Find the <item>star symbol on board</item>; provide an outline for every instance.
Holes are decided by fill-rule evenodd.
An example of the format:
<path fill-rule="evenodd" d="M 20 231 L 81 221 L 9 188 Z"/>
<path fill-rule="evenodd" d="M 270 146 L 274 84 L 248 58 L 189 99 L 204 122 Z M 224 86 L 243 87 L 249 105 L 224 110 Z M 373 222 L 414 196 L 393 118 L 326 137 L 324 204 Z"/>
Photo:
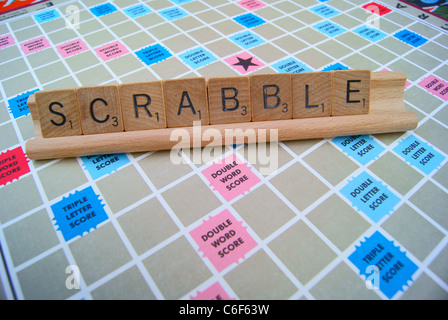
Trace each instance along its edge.
<path fill-rule="evenodd" d="M 247 59 L 243 59 L 237 56 L 238 62 L 232 65 L 237 66 L 241 66 L 247 71 L 250 66 L 258 66 L 257 64 L 253 63 L 252 62 L 253 57 L 251 57 Z"/>

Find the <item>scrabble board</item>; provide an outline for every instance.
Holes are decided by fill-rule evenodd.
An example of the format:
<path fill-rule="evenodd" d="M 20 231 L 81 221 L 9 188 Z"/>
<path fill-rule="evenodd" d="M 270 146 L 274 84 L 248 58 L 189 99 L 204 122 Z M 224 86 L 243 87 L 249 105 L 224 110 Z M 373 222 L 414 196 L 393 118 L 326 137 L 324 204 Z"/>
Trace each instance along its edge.
<path fill-rule="evenodd" d="M 44 1 L 46 6 L 12 15 L 0 21 L 0 299 L 100 299 L 221 300 L 378 299 L 448 299 L 448 168 L 447 164 L 448 89 L 448 23 L 441 13 L 420 10 L 409 1 L 323 0 L 195 0 L 117 1 L 84 0 L 76 1 Z M 407 110 L 416 113 L 420 122 L 414 131 L 259 144 L 245 144 L 208 148 L 111 154 L 36 161 L 27 158 L 25 143 L 34 136 L 32 119 L 26 102 L 35 91 L 161 80 L 340 70 L 367 69 L 374 71 L 403 71 L 407 76 L 404 104 Z"/>

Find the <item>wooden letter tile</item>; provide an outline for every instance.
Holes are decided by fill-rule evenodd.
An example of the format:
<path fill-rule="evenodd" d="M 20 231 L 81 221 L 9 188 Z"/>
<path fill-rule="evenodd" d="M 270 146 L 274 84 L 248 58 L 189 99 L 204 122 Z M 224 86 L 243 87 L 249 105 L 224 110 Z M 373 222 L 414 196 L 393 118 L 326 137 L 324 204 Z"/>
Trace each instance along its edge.
<path fill-rule="evenodd" d="M 82 130 L 84 134 L 119 132 L 124 130 L 121 111 L 118 87 L 117 85 L 104 85 L 106 86 L 84 87 L 76 88 L 76 93 L 79 106 Z"/>
<path fill-rule="evenodd" d="M 207 83 L 209 104 L 209 110 L 210 124 L 217 124 L 243 122 L 251 122 L 250 87 L 249 77 L 241 76 L 243 77 L 234 77 L 210 78 Z"/>
<path fill-rule="evenodd" d="M 331 97 L 332 93 L 332 72 L 311 72 L 309 73 L 296 73 L 291 75 L 292 79 L 293 118 L 327 117 L 331 115 L 332 101 Z"/>
<path fill-rule="evenodd" d="M 344 70 L 342 71 L 334 71 L 333 78 L 333 99 L 332 114 L 333 116 L 348 115 L 365 114 L 369 113 L 370 93 L 370 78 L 371 74 L 370 70 Z"/>
<path fill-rule="evenodd" d="M 292 119 L 291 80 L 290 74 L 268 74 L 264 75 L 250 75 L 251 88 L 252 121 L 279 120 Z"/>
<path fill-rule="evenodd" d="M 154 81 L 152 82 L 141 82 L 137 83 L 121 84 L 119 88 L 121 107 L 123 117 L 124 125 L 126 131 L 142 130 L 164 128 L 166 127 L 165 107 L 163 91 L 163 81 Z"/>
<path fill-rule="evenodd" d="M 44 138 L 50 137 L 69 136 L 82 134 L 78 109 L 78 105 L 75 93 L 75 89 L 59 89 L 61 90 L 41 91 L 35 92 L 35 97 L 42 134 Z"/>
<path fill-rule="evenodd" d="M 209 124 L 208 106 L 206 84 L 205 78 L 201 77 L 200 78 L 182 79 L 168 80 L 164 81 L 165 107 L 167 122 L 167 127 L 174 127 L 193 126 L 193 121 L 201 121 L 201 124 L 205 125 Z"/>

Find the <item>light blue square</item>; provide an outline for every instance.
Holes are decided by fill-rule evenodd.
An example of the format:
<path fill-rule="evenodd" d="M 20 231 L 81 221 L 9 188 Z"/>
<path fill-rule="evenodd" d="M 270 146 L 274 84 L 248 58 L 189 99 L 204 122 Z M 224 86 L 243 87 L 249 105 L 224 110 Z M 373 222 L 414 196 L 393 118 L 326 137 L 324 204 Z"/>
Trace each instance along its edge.
<path fill-rule="evenodd" d="M 189 50 L 184 53 L 180 55 L 180 58 L 187 64 L 194 69 L 198 69 L 199 68 L 207 65 L 217 60 L 211 53 L 206 50 L 202 48 L 194 48 L 196 49 Z"/>
<path fill-rule="evenodd" d="M 129 7 L 123 10 L 128 16 L 132 18 L 136 18 L 147 14 L 153 11 L 143 4 L 139 4 L 131 7 Z"/>
<path fill-rule="evenodd" d="M 370 162 L 376 159 L 385 149 L 371 137 L 368 135 L 358 135 L 356 136 L 346 136 L 334 138 L 332 141 L 338 147 L 347 155 L 352 158 L 359 162 L 360 164 L 365 165 Z"/>
<path fill-rule="evenodd" d="M 363 172 L 349 181 L 340 191 L 345 198 L 352 203 L 352 206 L 358 209 L 358 211 L 362 212 L 370 218 L 375 223 L 382 219 L 384 216 L 393 212 L 395 206 L 399 203 L 400 199 L 396 195 L 392 193 L 386 185 L 372 177 L 368 172 Z"/>
<path fill-rule="evenodd" d="M 311 11 L 325 18 L 329 18 L 338 15 L 340 12 L 335 9 L 324 4 L 323 4 L 321 5 L 320 5 L 310 8 L 310 12 Z"/>
<path fill-rule="evenodd" d="M 195 0 L 169 0 L 172 2 L 179 5 L 184 4 Z"/>
<path fill-rule="evenodd" d="M 231 40 L 238 45 L 244 48 L 245 49 L 249 49 L 257 46 L 261 44 L 265 43 L 265 41 L 255 34 L 249 31 L 244 31 L 246 32 L 239 33 L 230 37 Z"/>
<path fill-rule="evenodd" d="M 374 42 L 382 39 L 386 37 L 388 35 L 383 32 L 375 28 L 370 28 L 365 25 L 359 27 L 352 31 L 355 33 L 366 39 Z"/>
<path fill-rule="evenodd" d="M 61 17 L 58 11 L 54 9 L 53 10 L 45 11 L 34 15 L 35 18 L 38 23 L 41 23 L 53 20 L 57 18 Z"/>
<path fill-rule="evenodd" d="M 119 154 L 109 154 L 101 155 L 85 156 L 81 157 L 84 166 L 94 180 L 118 170 L 120 168 L 130 162 L 129 158 L 123 153 Z"/>
<path fill-rule="evenodd" d="M 308 72 L 312 72 L 313 70 L 311 69 L 306 65 L 302 62 L 300 62 L 293 58 L 287 58 L 287 59 L 280 61 L 273 65 L 274 68 L 280 73 L 297 73 Z"/>
<path fill-rule="evenodd" d="M 321 22 L 316 24 L 312 27 L 314 28 L 320 32 L 329 36 L 334 37 L 339 35 L 345 32 L 346 30 L 340 26 L 332 22 L 328 21 L 323 21 Z"/>
<path fill-rule="evenodd" d="M 174 8 L 170 8 L 159 11 L 159 14 L 163 16 L 166 19 L 170 21 L 176 20 L 184 17 L 188 16 L 188 13 L 181 9 L 176 7 Z"/>
<path fill-rule="evenodd" d="M 419 139 L 413 135 L 411 135 L 405 139 L 398 144 L 393 150 L 395 152 L 408 163 L 412 166 L 417 168 L 426 174 L 429 174 L 439 167 L 444 160 L 445 160 L 445 156 L 436 151 L 432 146 L 425 142 Z"/>

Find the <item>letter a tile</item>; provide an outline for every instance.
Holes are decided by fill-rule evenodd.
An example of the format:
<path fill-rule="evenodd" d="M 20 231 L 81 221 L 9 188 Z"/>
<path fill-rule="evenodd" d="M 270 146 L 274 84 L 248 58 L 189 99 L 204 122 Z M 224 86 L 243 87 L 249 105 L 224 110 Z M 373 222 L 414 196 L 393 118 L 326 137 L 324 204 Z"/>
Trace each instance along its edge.
<path fill-rule="evenodd" d="M 201 124 L 208 125 L 209 121 L 207 97 L 206 82 L 205 78 L 201 77 L 202 78 L 178 79 L 164 81 L 165 103 L 166 103 L 165 107 L 167 119 L 167 127 L 174 127 L 193 126 L 193 121 L 201 121 Z"/>

